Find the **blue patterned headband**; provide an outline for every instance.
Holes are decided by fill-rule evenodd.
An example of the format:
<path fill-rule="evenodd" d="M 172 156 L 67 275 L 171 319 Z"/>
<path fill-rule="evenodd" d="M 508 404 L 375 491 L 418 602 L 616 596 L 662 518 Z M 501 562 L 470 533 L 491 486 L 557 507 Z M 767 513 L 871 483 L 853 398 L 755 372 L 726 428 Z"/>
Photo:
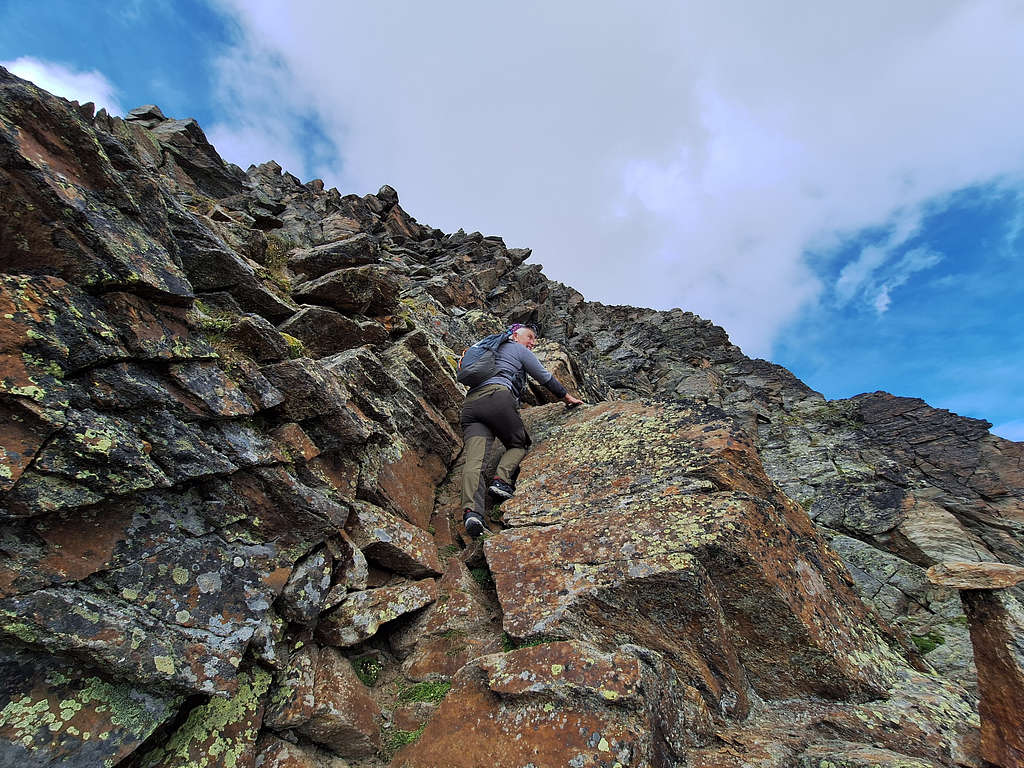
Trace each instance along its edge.
<path fill-rule="evenodd" d="M 509 336 L 514 335 L 519 329 L 526 328 L 533 331 L 535 334 L 539 334 L 537 326 L 531 323 L 524 324 L 518 323 L 514 323 L 508 328 L 507 332 Z"/>

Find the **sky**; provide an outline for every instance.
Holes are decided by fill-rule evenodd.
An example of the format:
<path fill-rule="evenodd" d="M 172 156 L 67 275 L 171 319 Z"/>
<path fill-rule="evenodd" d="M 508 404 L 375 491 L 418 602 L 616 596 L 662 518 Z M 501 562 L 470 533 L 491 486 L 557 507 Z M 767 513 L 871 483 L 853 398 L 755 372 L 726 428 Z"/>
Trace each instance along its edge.
<path fill-rule="evenodd" d="M 364 194 L 390 183 L 411 215 L 430 226 L 502 235 L 510 247 L 530 247 L 546 274 L 603 303 L 690 310 L 723 327 L 746 354 L 780 363 L 830 399 L 883 390 L 992 422 L 995 434 L 1024 441 L 1024 98 L 1024 3 L 1014 0 L 685 2 L 679 0 L 485 3 L 463 1 L 366 3 L 251 0 L 6 0 L 0 11 L 0 64 L 61 96 L 104 105 L 116 114 L 154 102 L 170 117 L 196 117 L 222 156 L 242 167 L 272 159 L 304 180 L 320 178 L 344 193 Z"/>

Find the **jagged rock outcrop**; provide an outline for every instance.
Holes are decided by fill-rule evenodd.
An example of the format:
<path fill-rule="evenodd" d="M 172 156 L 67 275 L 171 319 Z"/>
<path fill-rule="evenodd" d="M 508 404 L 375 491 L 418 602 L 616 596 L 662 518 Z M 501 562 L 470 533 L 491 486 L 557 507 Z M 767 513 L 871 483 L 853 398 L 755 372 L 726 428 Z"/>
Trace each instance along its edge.
<path fill-rule="evenodd" d="M 1024 608 L 1006 589 L 1024 581 L 1024 568 L 998 563 L 952 563 L 934 565 L 928 572 L 929 580 L 933 583 L 958 589 L 970 622 L 971 638 L 977 663 L 980 698 L 979 708 L 982 720 L 981 749 L 983 757 L 994 765 L 1024 765 Z"/>
<path fill-rule="evenodd" d="M 925 568 L 950 559 L 1022 563 L 1022 445 L 992 437 L 984 424 L 881 393 L 830 403 L 778 366 L 746 358 L 721 329 L 689 313 L 602 306 L 545 277 L 528 252 L 479 233 L 445 233 L 415 222 L 390 186 L 360 197 L 299 180 L 271 161 L 244 171 L 221 160 L 195 121 L 170 119 L 150 105 L 119 119 L 58 99 L 0 70 L 0 764 L 314 766 L 336 758 L 359 766 L 410 765 L 981 766 L 976 708 L 966 623 L 955 588 L 928 584 Z M 508 322 L 538 322 L 545 340 L 537 350 L 569 387 L 594 405 L 570 415 L 538 389 L 527 398 L 534 443 L 514 500 L 490 511 L 493 536 L 482 545 L 463 541 L 453 494 L 461 442 L 455 360 L 465 346 Z"/>
<path fill-rule="evenodd" d="M 972 759 L 975 737 L 972 708 L 961 690 L 920 673 L 921 661 L 860 600 L 846 571 L 800 507 L 784 496 L 762 471 L 753 444 L 720 409 L 690 402 L 628 401 L 594 406 L 565 419 L 560 406 L 532 409 L 526 418 L 541 443 L 527 458 L 516 497 L 500 508 L 507 529 L 485 541 L 484 550 L 503 612 L 503 629 L 515 644 L 543 641 L 538 647 L 476 659 L 457 673 L 452 690 L 419 741 L 396 756 L 395 766 L 550 765 L 794 765 L 829 747 L 833 720 L 845 721 L 846 749 L 885 746 L 896 760 L 942 765 Z M 894 718 L 894 713 L 916 697 L 925 697 L 944 718 Z M 790 742 L 773 745 L 772 727 L 791 712 L 795 700 L 815 703 L 788 725 Z M 722 744 L 719 732 L 743 722 L 744 748 Z M 850 726 L 859 718 L 890 720 L 885 735 Z"/>
<path fill-rule="evenodd" d="M 946 558 L 1024 563 L 1020 541 L 1024 526 L 1024 446 L 989 434 L 987 423 L 929 407 L 923 401 L 876 392 L 838 401 L 827 401 L 778 365 L 744 357 L 719 328 L 680 309 L 666 312 L 588 303 L 569 288 L 548 282 L 526 288 L 521 281 L 537 280 L 524 266 L 518 270 L 518 280 L 493 296 L 500 310 L 539 322 L 549 338 L 574 350 L 579 369 L 596 372 L 615 395 L 690 397 L 722 408 L 756 440 L 759 455 L 769 476 L 793 499 L 802 505 L 843 557 L 863 596 L 888 620 L 902 626 L 926 650 L 933 666 L 973 689 L 974 674 L 966 622 L 956 591 L 927 584 L 925 569 Z"/>

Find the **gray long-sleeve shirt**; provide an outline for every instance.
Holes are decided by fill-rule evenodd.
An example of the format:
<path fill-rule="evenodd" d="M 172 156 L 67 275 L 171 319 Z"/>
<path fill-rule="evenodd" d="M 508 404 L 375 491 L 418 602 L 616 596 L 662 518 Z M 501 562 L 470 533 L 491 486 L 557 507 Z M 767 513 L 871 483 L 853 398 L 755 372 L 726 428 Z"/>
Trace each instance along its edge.
<path fill-rule="evenodd" d="M 509 341 L 500 345 L 495 353 L 497 373 L 478 386 L 481 387 L 499 383 L 509 388 L 516 398 L 520 399 L 526 387 L 527 373 L 560 399 L 566 395 L 566 388 L 540 362 L 536 356 L 529 348 L 515 341 Z"/>

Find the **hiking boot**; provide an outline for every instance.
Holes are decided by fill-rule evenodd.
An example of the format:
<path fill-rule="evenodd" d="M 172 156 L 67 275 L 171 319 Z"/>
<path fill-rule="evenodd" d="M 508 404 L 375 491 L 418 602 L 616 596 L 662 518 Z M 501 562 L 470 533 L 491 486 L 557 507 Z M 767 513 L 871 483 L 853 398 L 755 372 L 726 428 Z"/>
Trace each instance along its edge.
<path fill-rule="evenodd" d="M 500 498 L 505 499 L 512 498 L 515 492 L 515 487 L 499 478 L 495 477 L 488 489 L 491 494 Z"/>
<path fill-rule="evenodd" d="M 463 518 L 464 526 L 468 535 L 474 539 L 478 538 L 483 532 L 485 528 L 483 519 L 477 512 L 470 510 L 465 510 Z"/>

